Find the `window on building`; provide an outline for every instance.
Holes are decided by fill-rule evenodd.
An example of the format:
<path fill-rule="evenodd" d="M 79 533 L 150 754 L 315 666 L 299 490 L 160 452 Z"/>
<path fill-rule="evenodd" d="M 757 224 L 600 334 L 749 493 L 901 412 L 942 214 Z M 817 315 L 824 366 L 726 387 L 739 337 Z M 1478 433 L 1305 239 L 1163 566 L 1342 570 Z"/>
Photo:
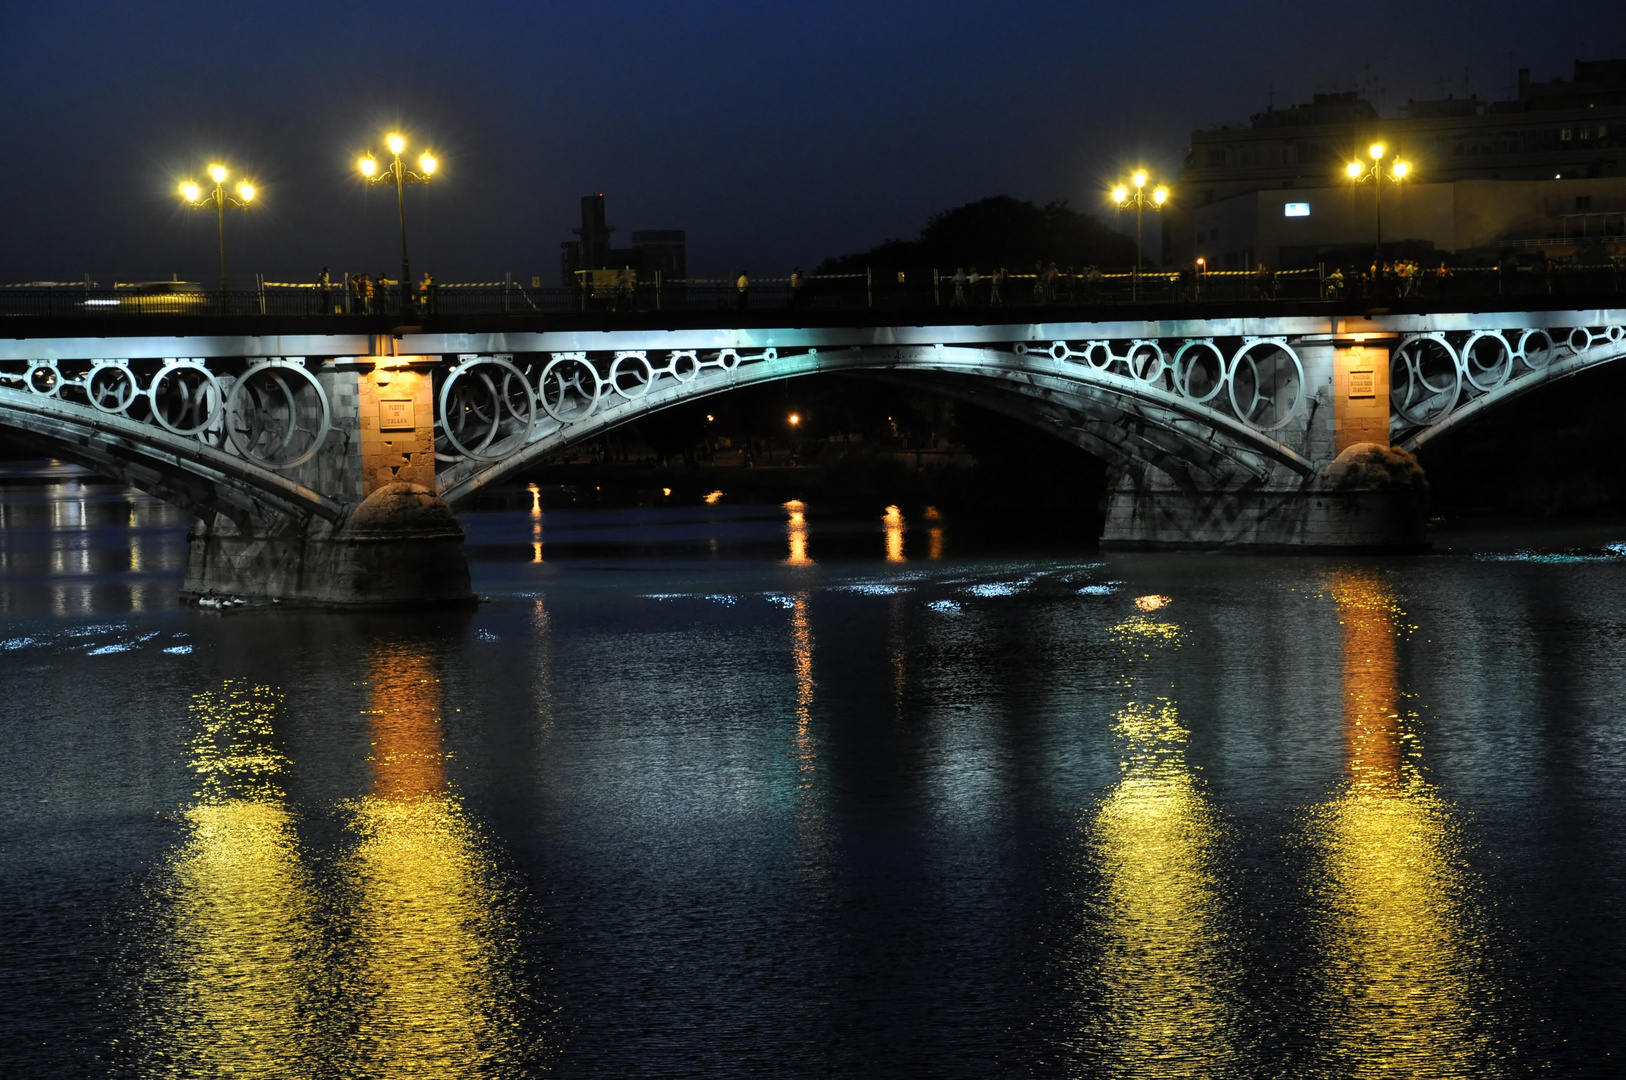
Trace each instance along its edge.
<path fill-rule="evenodd" d="M 1284 217 L 1306 217 L 1310 216 L 1310 204 L 1307 202 L 1289 202 L 1284 204 Z"/>
<path fill-rule="evenodd" d="M 1575 211 L 1590 211 L 1592 207 L 1592 199 L 1590 195 L 1579 195 L 1575 197 Z"/>
<path fill-rule="evenodd" d="M 1208 165 L 1212 167 L 1219 167 L 1226 165 L 1226 151 L 1222 148 L 1211 148 L 1208 152 Z"/>
<path fill-rule="evenodd" d="M 1560 129 L 1560 141 L 1565 142 L 1572 141 L 1574 132 L 1574 129 L 1568 127 Z"/>

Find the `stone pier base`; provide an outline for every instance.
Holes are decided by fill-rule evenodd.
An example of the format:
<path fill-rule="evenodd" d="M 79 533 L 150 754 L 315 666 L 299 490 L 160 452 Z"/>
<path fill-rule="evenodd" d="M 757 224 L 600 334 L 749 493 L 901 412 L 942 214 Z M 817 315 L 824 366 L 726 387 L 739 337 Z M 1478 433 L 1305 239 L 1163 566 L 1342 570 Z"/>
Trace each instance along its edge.
<path fill-rule="evenodd" d="M 245 536 L 228 522 L 218 521 L 199 528 L 189 537 L 188 568 L 181 599 L 194 602 L 208 598 L 240 598 L 251 603 L 275 602 L 295 606 L 346 608 L 418 606 L 474 603 L 461 528 L 443 501 L 420 486 L 398 482 L 381 488 L 366 499 L 337 531 L 319 522 L 300 532 Z"/>
<path fill-rule="evenodd" d="M 1211 549 L 1298 550 L 1394 552 L 1425 550 L 1429 489 L 1411 456 L 1363 443 L 1347 452 L 1318 476 L 1293 487 L 1247 487 L 1216 491 L 1190 491 L 1153 472 L 1140 477 L 1123 474 L 1108 494 L 1102 547 L 1120 549 Z"/>

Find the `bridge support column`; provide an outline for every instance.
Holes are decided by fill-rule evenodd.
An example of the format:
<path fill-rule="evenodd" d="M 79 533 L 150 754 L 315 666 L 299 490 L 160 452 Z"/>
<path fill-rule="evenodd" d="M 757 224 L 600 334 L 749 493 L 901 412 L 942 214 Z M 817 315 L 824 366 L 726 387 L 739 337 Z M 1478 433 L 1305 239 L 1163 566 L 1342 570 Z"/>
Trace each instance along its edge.
<path fill-rule="evenodd" d="M 1102 546 L 1121 550 L 1247 548 L 1262 550 L 1399 551 L 1426 548 L 1425 528 L 1428 492 L 1420 470 L 1410 456 L 1373 445 L 1374 455 L 1363 456 L 1362 446 L 1312 480 L 1295 487 L 1256 485 L 1209 491 L 1189 489 L 1152 470 L 1138 476 L 1123 471 L 1109 491 Z"/>
<path fill-rule="evenodd" d="M 314 517 L 301 522 L 266 514 L 235 519 L 222 515 L 198 525 L 189 537 L 189 559 L 182 599 L 240 597 L 251 602 L 339 608 L 353 608 L 468 603 L 473 598 L 461 527 L 447 504 L 436 495 L 430 367 L 437 357 L 367 357 L 332 365 L 320 377 L 332 409 L 334 431 L 321 451 L 293 478 L 345 504 L 345 514 L 336 522 Z"/>

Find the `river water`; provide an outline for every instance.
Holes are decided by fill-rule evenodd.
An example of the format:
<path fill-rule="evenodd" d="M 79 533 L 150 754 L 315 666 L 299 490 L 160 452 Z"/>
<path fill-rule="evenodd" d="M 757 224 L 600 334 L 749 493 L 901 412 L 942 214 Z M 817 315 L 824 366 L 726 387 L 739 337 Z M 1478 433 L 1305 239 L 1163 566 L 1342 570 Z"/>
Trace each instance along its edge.
<path fill-rule="evenodd" d="M 186 520 L 158 502 L 64 469 L 11 463 L 0 493 L 0 1072 L 7 1076 L 336 1077 L 777 1075 L 1239 1077 L 1618 1075 L 1622 1047 L 1626 805 L 1626 528 L 1439 535 L 1435 554 L 1404 559 L 1096 554 L 1083 542 L 1037 539 L 1016 519 L 1002 545 L 962 546 L 954 523 L 920 509 L 840 515 L 797 504 L 481 513 L 467 519 L 479 609 L 459 614 L 347 616 L 272 610 L 201 612 L 176 605 Z"/>

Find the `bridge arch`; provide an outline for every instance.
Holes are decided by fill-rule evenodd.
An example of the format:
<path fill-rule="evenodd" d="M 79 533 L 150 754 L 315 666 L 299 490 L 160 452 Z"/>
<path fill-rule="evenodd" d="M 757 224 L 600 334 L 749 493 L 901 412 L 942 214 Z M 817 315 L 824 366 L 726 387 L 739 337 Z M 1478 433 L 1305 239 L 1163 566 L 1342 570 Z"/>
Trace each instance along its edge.
<path fill-rule="evenodd" d="M 1414 333 L 1402 335 L 1391 357 L 1390 388 L 1393 416 L 1390 433 L 1395 446 L 1413 452 L 1502 405 L 1553 383 L 1626 357 L 1626 323 L 1602 320 L 1594 324 L 1563 327 L 1526 326 L 1513 329 Z"/>
<path fill-rule="evenodd" d="M 1265 477 L 1280 466 L 1307 477 L 1315 468 L 1288 440 L 1301 435 L 1308 414 L 1302 364 L 1285 339 L 1247 339 L 1228 352 L 1205 342 L 1220 363 L 1201 378 L 1181 369 L 1189 341 L 1167 348 L 1154 339 L 1114 342 L 1107 340 L 997 346 L 911 345 L 854 346 L 842 349 L 670 350 L 653 358 L 644 351 L 564 352 L 527 356 L 512 354 L 464 354 L 437 387 L 441 492 L 454 507 L 483 488 L 567 448 L 666 407 L 761 383 L 823 372 L 847 372 L 918 381 L 961 400 L 975 401 L 1059 435 L 1123 468 L 1157 467 L 1177 479 L 1215 483 L 1241 476 Z M 1292 398 L 1263 424 L 1258 402 L 1236 408 L 1236 384 L 1245 380 L 1259 398 L 1256 355 L 1266 350 L 1279 361 Z M 1255 374 L 1235 374 L 1251 364 Z"/>

